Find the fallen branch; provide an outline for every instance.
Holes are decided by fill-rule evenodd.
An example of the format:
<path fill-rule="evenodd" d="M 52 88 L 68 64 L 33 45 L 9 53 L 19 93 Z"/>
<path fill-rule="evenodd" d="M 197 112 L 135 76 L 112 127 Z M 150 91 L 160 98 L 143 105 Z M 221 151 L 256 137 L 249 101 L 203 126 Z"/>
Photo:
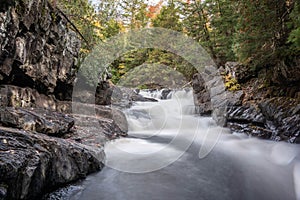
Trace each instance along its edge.
<path fill-rule="evenodd" d="M 181 87 L 182 89 L 186 87 L 186 86 L 191 84 L 193 82 L 191 81 L 187 83 Z"/>
<path fill-rule="evenodd" d="M 67 22 L 71 24 L 71 25 L 74 29 L 86 43 L 89 47 L 89 43 L 85 38 L 74 24 L 73 22 L 72 24 L 72 22 L 61 9 L 58 9 L 60 8 L 56 6 L 56 2 L 55 5 L 55 7 L 53 6 L 52 5 L 48 0 L 47 2 L 49 7 L 54 10 L 56 9 L 67 21 Z"/>

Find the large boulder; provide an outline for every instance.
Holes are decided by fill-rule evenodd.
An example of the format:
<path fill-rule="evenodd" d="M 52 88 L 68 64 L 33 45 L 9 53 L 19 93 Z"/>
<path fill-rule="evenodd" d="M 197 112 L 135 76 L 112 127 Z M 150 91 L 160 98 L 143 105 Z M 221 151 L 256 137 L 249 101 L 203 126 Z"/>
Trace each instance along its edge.
<path fill-rule="evenodd" d="M 0 196 L 1 199 L 36 199 L 45 192 L 53 190 L 69 182 L 71 182 L 84 177 L 89 173 L 97 171 L 103 167 L 104 157 L 103 149 L 99 148 L 92 148 L 76 142 L 72 140 L 65 140 L 63 139 L 50 137 L 42 134 L 34 134 L 26 131 L 0 127 L 0 149 L 1 153 L 0 158 Z"/>

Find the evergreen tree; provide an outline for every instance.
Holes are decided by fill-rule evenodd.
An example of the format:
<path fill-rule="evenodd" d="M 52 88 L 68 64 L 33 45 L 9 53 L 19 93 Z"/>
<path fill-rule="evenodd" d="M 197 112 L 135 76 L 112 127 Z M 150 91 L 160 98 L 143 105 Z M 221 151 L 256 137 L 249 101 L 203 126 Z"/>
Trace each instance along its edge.
<path fill-rule="evenodd" d="M 179 9 L 175 6 L 174 2 L 168 2 L 170 3 L 166 6 L 163 6 L 159 13 L 156 17 L 152 19 L 152 23 L 153 27 L 160 27 L 174 30 L 175 31 L 180 31 L 180 33 L 183 29 L 182 23 L 180 20 L 180 14 Z"/>
<path fill-rule="evenodd" d="M 148 5 L 142 0 L 127 0 L 123 1 L 120 1 L 119 5 L 120 7 L 121 13 L 121 17 L 126 27 L 127 28 L 131 30 L 137 29 L 141 28 L 146 27 L 149 21 L 149 17 L 147 15 L 147 9 Z"/>
<path fill-rule="evenodd" d="M 286 49 L 286 42 L 290 31 L 287 25 L 290 19 L 289 14 L 291 10 L 290 5 L 284 0 L 273 1 L 267 0 L 258 1 L 246 0 L 241 0 L 238 12 L 239 17 L 238 22 L 236 27 L 238 31 L 235 37 L 235 52 L 240 62 L 248 63 L 255 68 L 259 66 L 262 67 L 268 65 L 275 65 L 280 60 L 284 59 L 283 49 Z"/>

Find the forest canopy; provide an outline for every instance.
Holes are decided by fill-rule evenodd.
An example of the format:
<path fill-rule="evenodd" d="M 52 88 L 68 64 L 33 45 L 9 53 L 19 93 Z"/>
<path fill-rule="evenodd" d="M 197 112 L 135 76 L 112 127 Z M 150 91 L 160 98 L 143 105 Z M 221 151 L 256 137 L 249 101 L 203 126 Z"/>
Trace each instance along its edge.
<path fill-rule="evenodd" d="M 179 0 L 144 1 L 140 0 L 104 0 L 100 1 L 78 0 L 73 1 L 67 0 L 59 0 L 57 5 L 77 27 L 84 39 L 81 51 L 83 59 L 94 47 L 100 41 L 104 42 L 109 38 L 120 33 L 141 28 L 161 27 L 180 32 L 191 37 L 206 49 L 218 66 L 224 65 L 226 61 L 237 61 L 250 68 L 253 72 L 265 67 L 280 66 L 287 67 L 295 62 L 295 58 L 299 58 L 300 50 L 300 2 L 295 0 Z M 109 67 L 112 74 L 112 80 L 115 84 L 130 70 L 145 63 L 154 63 L 167 65 L 181 72 L 190 80 L 195 72 L 185 60 L 169 52 L 158 49 L 137 49 L 123 55 Z"/>

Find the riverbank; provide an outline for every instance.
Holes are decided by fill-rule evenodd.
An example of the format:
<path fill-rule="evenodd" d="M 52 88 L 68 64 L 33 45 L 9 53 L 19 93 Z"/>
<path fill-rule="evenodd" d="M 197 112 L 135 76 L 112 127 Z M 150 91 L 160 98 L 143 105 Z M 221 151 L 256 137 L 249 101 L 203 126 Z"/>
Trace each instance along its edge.
<path fill-rule="evenodd" d="M 106 141 L 126 134 L 127 128 L 127 120 L 121 111 L 104 106 L 98 105 L 83 104 L 80 108 L 92 109 L 96 111 L 82 116 L 72 111 L 72 89 L 76 75 L 77 64 L 81 42 L 76 33 L 69 28 L 68 20 L 46 0 L 30 1 L 4 1 L 0 11 L 0 143 L 0 199 L 39 199 L 44 193 L 52 191 L 71 182 L 81 179 L 92 173 L 102 169 L 105 157 L 103 146 Z M 76 104 L 80 104 L 79 100 Z"/>
<path fill-rule="evenodd" d="M 287 141 L 293 143 L 300 143 L 300 95 L 298 84 L 300 83 L 299 76 L 297 76 L 299 65 L 295 65 L 294 69 L 289 69 L 296 73 L 284 72 L 275 72 L 266 69 L 258 71 L 255 76 L 250 76 L 253 72 L 246 71 L 246 67 L 238 63 L 229 62 L 225 66 L 218 69 L 212 66 L 206 66 L 202 73 L 195 75 L 193 83 L 195 104 L 197 105 L 197 110 L 200 115 L 207 115 L 212 114 L 213 118 L 222 126 L 229 127 L 233 132 L 244 133 L 248 135 L 278 141 Z"/>

